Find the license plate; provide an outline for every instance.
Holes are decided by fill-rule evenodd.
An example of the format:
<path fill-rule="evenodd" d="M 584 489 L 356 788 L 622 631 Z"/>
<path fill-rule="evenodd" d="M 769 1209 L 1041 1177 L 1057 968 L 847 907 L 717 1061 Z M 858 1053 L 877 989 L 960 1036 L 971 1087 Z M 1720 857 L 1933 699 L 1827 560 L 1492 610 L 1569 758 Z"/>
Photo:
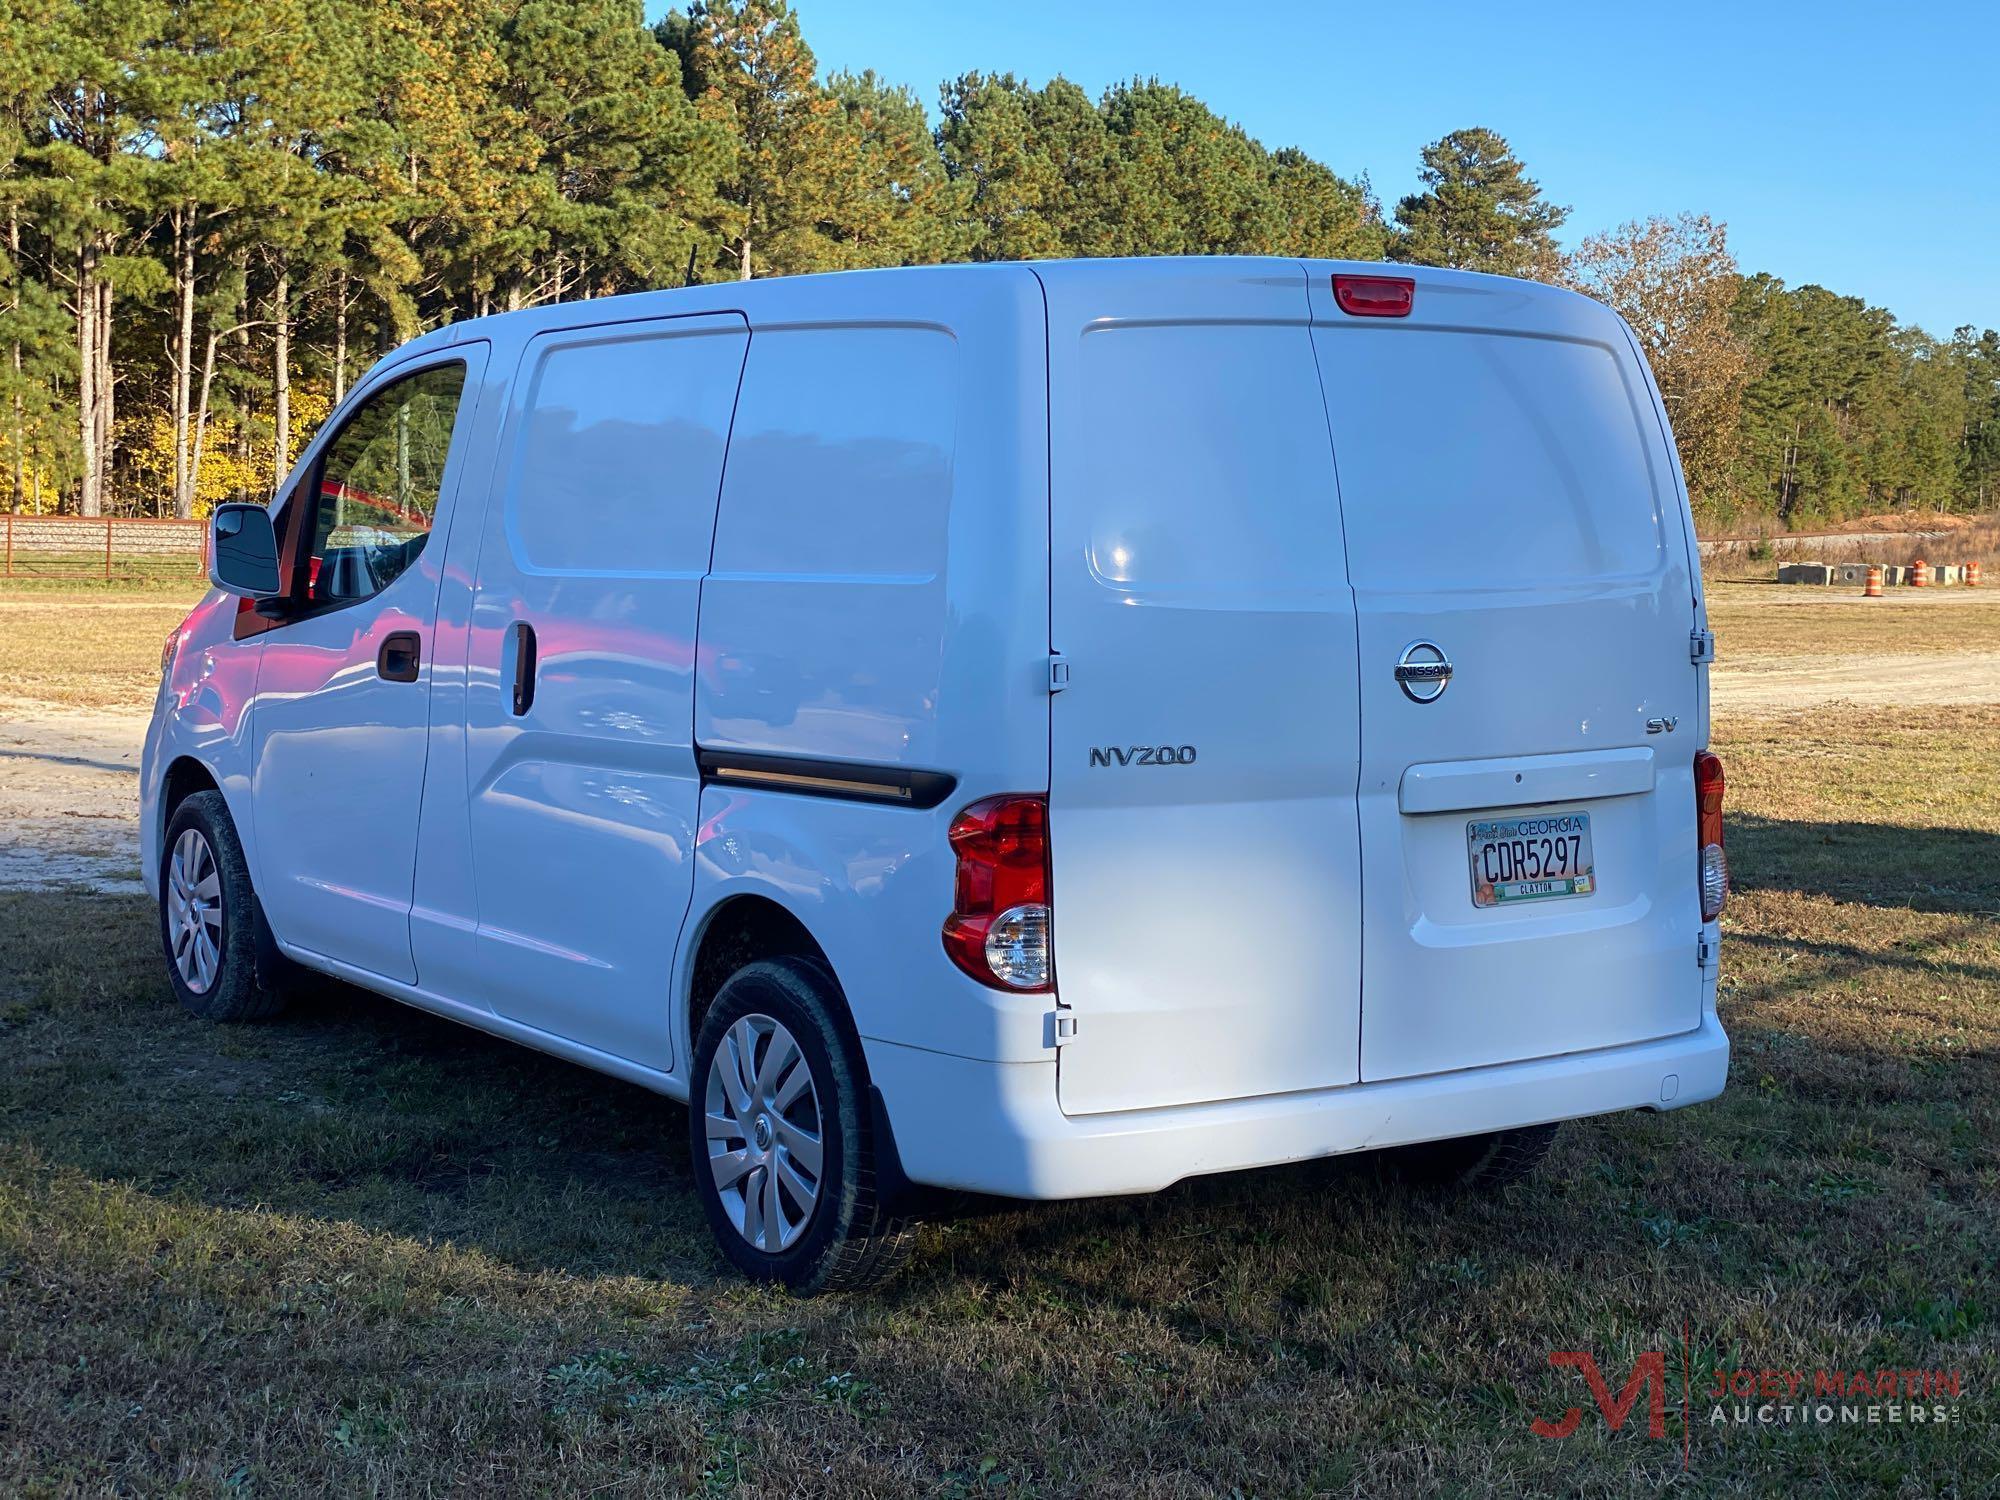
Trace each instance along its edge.
<path fill-rule="evenodd" d="M 1474 905 L 1484 907 L 1591 894 L 1595 888 L 1593 854 L 1588 813 L 1565 813 L 1468 822 L 1468 852 Z"/>

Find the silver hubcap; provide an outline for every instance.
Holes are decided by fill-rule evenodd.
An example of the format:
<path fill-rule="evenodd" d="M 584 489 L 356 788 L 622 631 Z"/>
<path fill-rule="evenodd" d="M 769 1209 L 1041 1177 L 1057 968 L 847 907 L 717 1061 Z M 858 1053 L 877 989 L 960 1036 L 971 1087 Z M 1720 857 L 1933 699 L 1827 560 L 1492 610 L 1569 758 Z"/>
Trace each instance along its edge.
<path fill-rule="evenodd" d="M 222 917 L 222 898 L 218 869 L 208 842 L 197 829 L 186 829 L 175 843 L 169 866 L 165 896 L 167 925 L 173 962 L 183 983 L 195 994 L 206 993 L 215 982 L 219 970 Z"/>
<path fill-rule="evenodd" d="M 723 1037 L 708 1068 L 704 1105 L 706 1143 L 712 1178 L 727 1216 L 750 1245 L 769 1254 L 789 1248 L 807 1228 L 820 1195 L 822 1179 L 822 1115 L 808 1062 L 789 1030 L 771 1017 L 753 1013 L 738 1020 Z"/>

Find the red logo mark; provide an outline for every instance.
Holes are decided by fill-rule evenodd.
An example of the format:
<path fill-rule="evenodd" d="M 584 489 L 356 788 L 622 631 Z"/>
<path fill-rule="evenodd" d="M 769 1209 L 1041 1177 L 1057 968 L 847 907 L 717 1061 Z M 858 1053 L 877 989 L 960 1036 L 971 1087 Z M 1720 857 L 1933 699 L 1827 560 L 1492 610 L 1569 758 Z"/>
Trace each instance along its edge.
<path fill-rule="evenodd" d="M 1640 1354 L 1621 1392 L 1614 1398 L 1592 1354 L 1586 1351 L 1556 1351 L 1548 1356 L 1552 1368 L 1572 1367 L 1580 1369 L 1611 1432 L 1619 1432 L 1631 1414 L 1642 1389 L 1648 1392 L 1648 1436 L 1658 1439 L 1666 1436 L 1665 1402 L 1666 1370 L 1663 1352 L 1649 1351 Z M 1575 1432 L 1582 1421 L 1582 1409 L 1571 1406 L 1557 1423 L 1535 1419 L 1530 1426 L 1535 1435 L 1553 1439 L 1566 1438 Z"/>

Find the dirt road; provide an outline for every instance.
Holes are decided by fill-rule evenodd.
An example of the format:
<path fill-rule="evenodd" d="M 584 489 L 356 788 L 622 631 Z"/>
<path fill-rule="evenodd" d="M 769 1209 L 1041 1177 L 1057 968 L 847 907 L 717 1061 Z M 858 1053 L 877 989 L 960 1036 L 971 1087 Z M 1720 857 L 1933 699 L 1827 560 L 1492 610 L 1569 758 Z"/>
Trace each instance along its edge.
<path fill-rule="evenodd" d="M 1738 662 L 1718 662 L 1712 670 L 1713 707 L 1717 714 L 1795 710 L 1838 701 L 1871 708 L 1907 705 L 1983 704 L 2000 702 L 2000 653 L 1974 652 L 1954 656 L 1934 652 L 1922 654 L 1875 655 L 1836 654 L 1754 658 Z"/>
<path fill-rule="evenodd" d="M 43 889 L 79 886 L 97 891 L 127 892 L 139 889 L 137 794 L 140 751 L 147 720 L 142 712 L 64 708 L 28 699 L 0 699 L 0 844 L 0 889 Z"/>

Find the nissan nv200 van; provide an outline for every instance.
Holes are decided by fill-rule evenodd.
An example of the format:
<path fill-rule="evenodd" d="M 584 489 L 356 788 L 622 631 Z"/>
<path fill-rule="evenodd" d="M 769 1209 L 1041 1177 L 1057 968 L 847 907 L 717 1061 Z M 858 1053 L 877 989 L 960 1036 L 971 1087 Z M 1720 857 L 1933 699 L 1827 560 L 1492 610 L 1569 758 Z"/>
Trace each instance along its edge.
<path fill-rule="evenodd" d="M 1707 747 L 1709 637 L 1687 498 L 1661 398 L 1626 325 L 1581 295 L 1510 279 L 1407 267 L 1228 257 L 966 266 L 800 276 L 553 305 L 445 326 L 384 357 L 324 424 L 271 505 L 217 509 L 210 594 L 170 637 L 143 766 L 143 847 L 174 990 L 190 1011 L 228 1021 L 272 1014 L 292 966 L 315 970 L 687 1102 L 694 1181 L 723 1252 L 747 1274 L 808 1290 L 865 1286 L 896 1266 L 924 1188 L 1042 1200 L 1150 1192 L 1193 1176 L 1379 1148 L 1488 1184 L 1531 1167 L 1563 1119 L 1700 1102 L 1723 1088 L 1729 1046 L 1716 1016 L 1723 771 Z"/>

